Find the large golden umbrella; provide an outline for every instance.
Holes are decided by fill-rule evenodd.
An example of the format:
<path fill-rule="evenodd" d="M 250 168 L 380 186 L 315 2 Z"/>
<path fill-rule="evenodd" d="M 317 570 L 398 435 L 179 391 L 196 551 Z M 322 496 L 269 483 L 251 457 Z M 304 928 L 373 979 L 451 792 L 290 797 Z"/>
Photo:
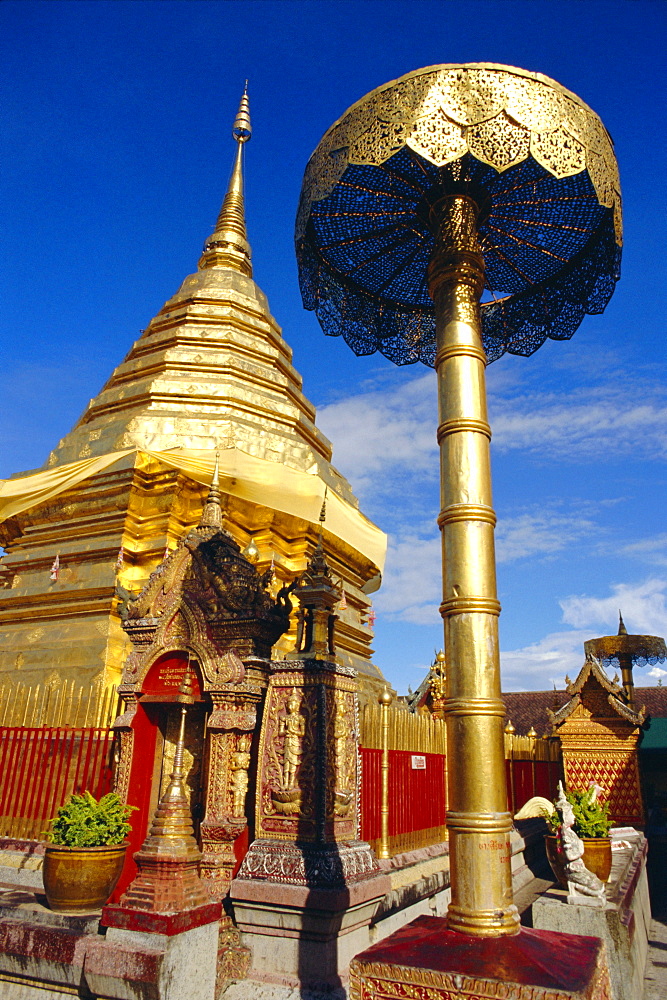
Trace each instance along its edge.
<path fill-rule="evenodd" d="M 599 118 L 578 98 L 547 77 L 495 64 L 429 66 L 377 89 L 349 109 L 325 134 L 306 167 L 296 227 L 300 282 L 305 308 L 315 310 L 325 333 L 342 336 L 358 355 L 379 351 L 396 363 L 424 362 L 435 367 L 438 380 L 441 463 L 441 526 L 443 547 L 443 613 L 448 673 L 446 702 L 452 899 L 447 920 L 450 928 L 482 937 L 516 933 L 520 924 L 512 899 L 509 839 L 512 820 L 507 810 L 499 672 L 494 533 L 484 366 L 505 352 L 529 355 L 547 339 L 569 339 L 586 313 L 602 312 L 619 276 L 621 227 L 618 175 L 611 141 Z"/>
<path fill-rule="evenodd" d="M 667 658 L 667 646 L 663 637 L 644 635 L 629 635 L 619 610 L 619 628 L 616 636 L 605 636 L 585 641 L 584 648 L 587 659 L 594 658 L 599 660 L 604 667 L 620 667 L 625 698 L 631 709 L 636 710 L 634 694 L 633 667 L 662 662 Z"/>

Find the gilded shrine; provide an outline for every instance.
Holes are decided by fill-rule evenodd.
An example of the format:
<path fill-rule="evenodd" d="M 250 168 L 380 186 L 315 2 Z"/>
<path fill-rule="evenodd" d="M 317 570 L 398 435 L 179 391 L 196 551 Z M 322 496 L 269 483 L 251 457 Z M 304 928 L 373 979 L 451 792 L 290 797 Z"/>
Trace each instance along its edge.
<path fill-rule="evenodd" d="M 185 744 L 189 804 L 202 852 L 200 870 L 212 896 L 221 898 L 227 893 L 233 872 L 249 842 L 246 809 L 252 744 L 268 679 L 267 671 L 273 645 L 289 627 L 291 604 L 287 586 L 274 599 L 268 591 L 271 572 L 260 575 L 222 525 L 219 490 L 216 475 L 198 526 L 192 529 L 153 574 L 141 594 L 123 609 L 123 626 L 134 648 L 125 665 L 119 688 L 126 710 L 114 723 L 121 744 L 115 786 L 122 798 L 137 809 L 132 832 L 133 847 L 138 848 L 169 774 L 178 722 L 178 691 L 185 676 L 193 678 L 194 703 L 189 713 Z M 121 890 L 135 868 L 129 859 Z"/>
<path fill-rule="evenodd" d="M 652 636 L 628 634 L 621 615 L 617 636 L 606 636 L 586 641 L 584 645 L 586 660 L 575 681 L 566 680 L 567 702 L 557 710 L 549 712 L 554 736 L 560 740 L 564 775 L 569 788 L 585 789 L 592 780 L 601 787 L 610 807 L 610 815 L 616 825 L 644 826 L 645 818 L 639 762 L 639 748 L 647 719 L 646 706 L 636 704 L 632 665 L 665 660 L 667 653 L 664 638 Z M 604 666 L 620 666 L 622 674 L 621 684 L 607 676 Z"/>
<path fill-rule="evenodd" d="M 322 540 L 332 569 L 346 596 L 334 626 L 340 658 L 359 673 L 363 698 L 381 691 L 384 678 L 371 660 L 370 594 L 379 586 L 387 537 L 362 515 L 349 484 L 331 464 L 332 446 L 315 424 L 315 409 L 302 392 L 302 381 L 264 295 L 254 281 L 244 213 L 242 159 L 251 133 L 248 100 L 244 94 L 234 126 L 236 154 L 229 186 L 213 233 L 207 240 L 198 266 L 152 320 L 68 435 L 56 445 L 43 468 L 0 483 L 0 542 L 6 551 L 0 566 L 0 673 L 30 687 L 54 670 L 69 683 L 116 685 L 130 649 L 118 609 L 125 599 L 138 594 L 157 565 L 199 521 L 218 452 L 220 490 L 226 528 L 262 571 L 273 569 L 273 593 L 304 570 L 318 539 L 318 513 L 326 491 L 329 510 Z M 277 641 L 276 656 L 286 656 L 294 647 L 296 622 Z"/>

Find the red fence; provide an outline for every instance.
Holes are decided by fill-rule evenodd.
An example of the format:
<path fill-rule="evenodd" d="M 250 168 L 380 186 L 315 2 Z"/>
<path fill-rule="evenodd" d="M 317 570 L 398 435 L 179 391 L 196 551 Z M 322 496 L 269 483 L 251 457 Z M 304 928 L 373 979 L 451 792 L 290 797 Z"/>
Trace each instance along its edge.
<path fill-rule="evenodd" d="M 413 754 L 408 751 L 389 750 L 388 804 L 389 808 L 389 848 L 392 855 L 443 841 L 446 836 L 445 818 L 446 812 L 446 773 L 445 756 L 438 754 L 417 754 L 425 763 L 424 769 L 413 769 L 412 764 Z M 553 800 L 557 792 L 557 783 L 563 774 L 560 760 L 506 760 L 508 795 L 508 806 L 513 816 L 532 796 L 539 795 Z M 361 838 L 377 849 L 381 834 L 381 750 L 360 748 L 362 770 L 361 793 Z"/>
<path fill-rule="evenodd" d="M 389 844 L 392 855 L 438 842 L 445 838 L 446 785 L 445 780 L 445 756 L 438 754 L 413 754 L 409 751 L 389 750 Z M 361 838 L 376 848 L 381 835 L 381 770 L 382 750 L 360 748 L 362 767 L 361 796 Z M 425 767 L 413 768 L 413 758 Z"/>
<path fill-rule="evenodd" d="M 0 836 L 22 839 L 41 839 L 48 828 L 48 823 L 70 794 L 89 790 L 97 799 L 112 789 L 111 757 L 114 734 L 109 728 L 50 728 L 0 727 Z"/>
<path fill-rule="evenodd" d="M 550 800 L 556 798 L 558 781 L 562 778 L 562 765 L 560 760 L 516 760 L 506 760 L 506 766 L 509 809 L 513 816 L 532 796 L 542 796 Z"/>

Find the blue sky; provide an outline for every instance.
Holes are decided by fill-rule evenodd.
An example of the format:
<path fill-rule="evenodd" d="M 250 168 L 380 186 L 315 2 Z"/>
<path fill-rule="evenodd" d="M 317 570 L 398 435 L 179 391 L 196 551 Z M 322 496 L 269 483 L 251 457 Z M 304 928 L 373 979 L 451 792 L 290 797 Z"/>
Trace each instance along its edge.
<path fill-rule="evenodd" d="M 397 369 L 381 357 L 355 358 L 342 341 L 323 337 L 315 317 L 301 308 L 293 249 L 294 217 L 305 163 L 325 130 L 353 103 L 374 87 L 419 67 L 443 62 L 501 62 L 548 74 L 596 109 L 615 141 L 624 196 L 625 246 L 621 281 L 603 317 L 588 317 L 569 343 L 547 343 L 531 359 L 504 357 L 488 368 L 496 512 L 503 684 L 508 689 L 544 689 L 581 666 L 584 639 L 615 631 L 619 605 L 631 632 L 667 635 L 667 527 L 664 519 L 667 445 L 664 291 L 665 130 L 664 87 L 667 6 L 659 0 L 372 0 L 89 2 L 6 0 L 0 6 L 0 64 L 4 108 L 1 135 L 3 256 L 0 273 L 3 405 L 0 409 L 0 476 L 40 466 L 154 314 L 195 266 L 203 240 L 212 230 L 231 166 L 230 126 L 244 82 L 248 77 L 254 130 L 246 159 L 247 213 L 256 276 L 290 345 L 322 428 L 334 441 L 334 463 L 351 479 L 364 511 L 391 535 L 385 583 L 377 597 L 376 661 L 400 691 L 419 683 L 443 634 L 438 617 L 439 547 L 434 521 L 438 501 L 434 377 L 422 366 Z M 636 684 L 657 683 L 662 668 L 636 670 Z"/>

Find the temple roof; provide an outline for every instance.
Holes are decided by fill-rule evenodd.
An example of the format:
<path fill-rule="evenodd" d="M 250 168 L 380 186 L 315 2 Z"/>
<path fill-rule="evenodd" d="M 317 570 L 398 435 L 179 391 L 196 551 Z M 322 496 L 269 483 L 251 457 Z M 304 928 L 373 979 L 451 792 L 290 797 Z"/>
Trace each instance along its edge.
<path fill-rule="evenodd" d="M 506 692 L 501 695 L 506 707 L 506 718 L 512 721 L 518 735 L 525 735 L 532 726 L 539 735 L 552 731 L 548 710 L 554 711 L 563 707 L 570 700 L 567 690 L 544 691 Z M 667 687 L 636 687 L 635 692 L 636 704 L 646 706 L 647 718 L 667 718 Z"/>
<path fill-rule="evenodd" d="M 612 712 L 628 723 L 637 727 L 642 725 L 646 716 L 646 711 L 644 705 L 636 712 L 625 699 L 623 689 L 616 681 L 608 677 L 599 661 L 593 658 L 587 658 L 584 663 L 575 681 L 571 683 L 566 676 L 567 685 L 566 689 L 569 699 L 562 707 L 555 712 L 548 713 L 554 727 L 558 726 L 570 717 L 580 703 L 585 702 L 586 698 L 586 692 L 597 686 L 607 695 L 606 700 Z"/>

